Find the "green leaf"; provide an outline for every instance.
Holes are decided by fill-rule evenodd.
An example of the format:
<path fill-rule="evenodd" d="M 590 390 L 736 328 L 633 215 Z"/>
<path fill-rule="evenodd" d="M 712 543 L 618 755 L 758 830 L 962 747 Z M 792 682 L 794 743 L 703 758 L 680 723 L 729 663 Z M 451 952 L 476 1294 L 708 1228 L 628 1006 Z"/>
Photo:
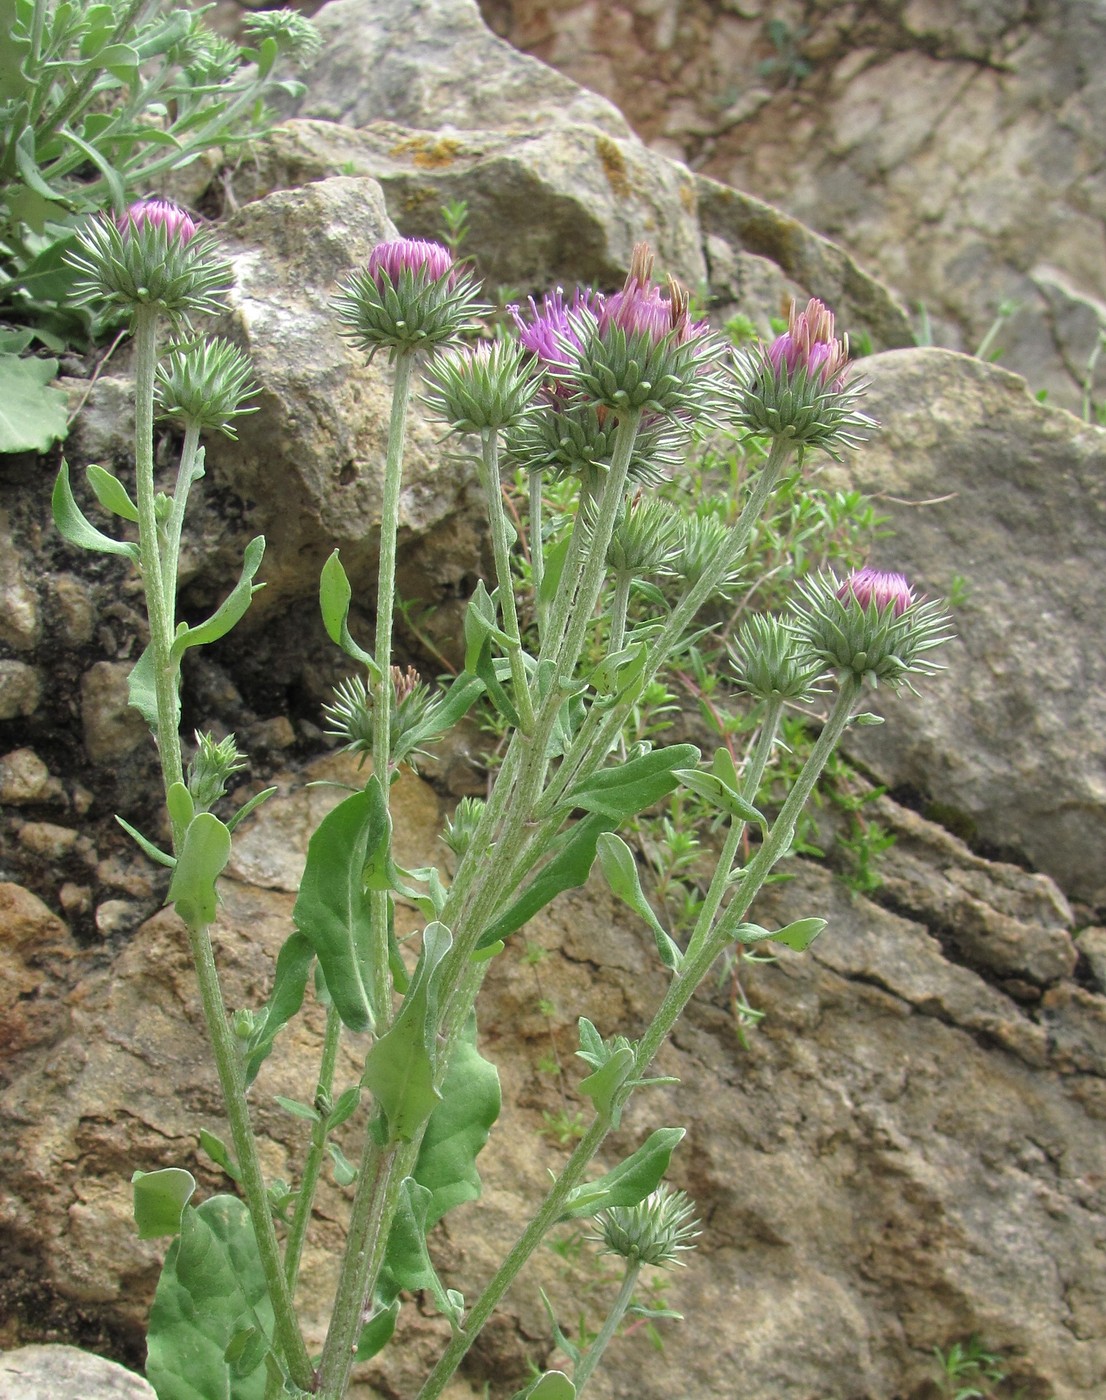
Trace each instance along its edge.
<path fill-rule="evenodd" d="M 400 1010 L 388 1031 L 374 1042 L 367 1056 L 362 1081 L 387 1119 L 389 1141 L 412 1141 L 418 1129 L 427 1121 L 441 1097 L 434 1085 L 437 1057 L 436 986 L 443 958 L 452 946 L 452 936 L 445 926 L 434 921 L 424 930 L 420 957 Z"/>
<path fill-rule="evenodd" d="M 247 1207 L 235 1197 L 221 1194 L 204 1202 L 199 1208 L 184 1207 L 180 1237 L 169 1248 L 150 1314 L 146 1373 L 160 1400 L 264 1400 L 267 1375 L 260 1363 L 248 1376 L 237 1375 L 226 1359 L 228 1347 L 244 1329 L 256 1328 L 265 1336 L 272 1335 L 273 1317 Z"/>
<path fill-rule="evenodd" d="M 628 1079 L 633 1064 L 634 1052 L 630 1047 L 624 1046 L 615 1050 L 602 1065 L 580 1083 L 579 1091 L 593 1102 L 597 1115 L 609 1121 L 613 1129 L 619 1126 L 621 1111 L 615 1104 L 615 1097 Z"/>
<path fill-rule="evenodd" d="M 444 1288 L 430 1259 L 426 1244 L 427 1220 L 432 1193 L 408 1176 L 402 1183 L 400 1197 L 389 1233 L 380 1287 L 381 1293 L 392 1299 L 401 1290 L 430 1292 L 440 1312 L 449 1319 L 454 1328 L 459 1327 L 463 1313 L 463 1304 L 459 1294 Z"/>
<path fill-rule="evenodd" d="M 232 1375 L 237 1378 L 247 1377 L 263 1362 L 270 1348 L 268 1339 L 259 1327 L 241 1328 L 231 1339 L 225 1351 L 224 1356 Z"/>
<path fill-rule="evenodd" d="M 641 917 L 653 932 L 659 954 L 664 965 L 671 970 L 678 971 L 682 965 L 683 953 L 663 927 L 642 891 L 637 863 L 631 850 L 621 837 L 605 831 L 598 839 L 597 850 L 604 875 L 613 894 Z"/>
<path fill-rule="evenodd" d="M 672 1152 L 686 1133 L 682 1128 L 657 1129 L 631 1156 L 596 1181 L 578 1186 L 569 1194 L 561 1220 L 590 1217 L 600 1210 L 616 1206 L 625 1207 L 637 1205 L 655 1190 L 667 1170 Z"/>
<path fill-rule="evenodd" d="M 182 1212 L 196 1189 L 196 1180 L 188 1170 L 177 1168 L 165 1168 L 148 1173 L 136 1171 L 131 1178 L 134 1189 L 134 1215 L 140 1239 L 146 1240 L 163 1236 L 175 1236 L 180 1232 Z"/>
<path fill-rule="evenodd" d="M 480 1197 L 481 1184 L 475 1161 L 485 1144 L 502 1105 L 498 1069 L 480 1055 L 476 1045 L 476 1016 L 471 1016 L 457 1046 L 441 1088 L 441 1099 L 430 1115 L 413 1172 L 415 1180 L 432 1192 L 427 1217 L 429 1228 L 456 1205 Z"/>
<path fill-rule="evenodd" d="M 139 846 L 150 859 L 171 869 L 176 866 L 176 858 L 170 854 L 163 851 L 146 838 L 124 819 L 116 814 L 115 820 Z"/>
<path fill-rule="evenodd" d="M 68 431 L 68 397 L 63 390 L 47 387 L 58 374 L 57 360 L 0 354 L 0 453 L 47 452 L 55 441 L 66 438 Z"/>
<path fill-rule="evenodd" d="M 152 732 L 156 734 L 158 726 L 158 707 L 155 670 L 155 659 L 153 647 L 150 643 L 143 651 L 128 675 L 128 704 L 140 713 Z M 179 687 L 178 683 L 177 707 L 177 720 L 179 724 Z"/>
<path fill-rule="evenodd" d="M 326 1129 L 328 1133 L 340 1126 L 350 1118 L 359 1105 L 361 1097 L 361 1089 L 359 1085 L 354 1085 L 342 1093 L 334 1104 L 326 1119 Z"/>
<path fill-rule="evenodd" d="M 195 814 L 194 802 L 190 790 L 181 782 L 174 782 L 168 790 L 166 797 L 166 804 L 170 817 L 175 824 L 186 828 L 190 824 Z"/>
<path fill-rule="evenodd" d="M 119 555 L 139 563 L 139 547 L 133 543 L 115 540 L 104 534 L 89 522 L 77 504 L 71 490 L 67 464 L 63 461 L 52 493 L 52 510 L 55 523 L 59 531 L 68 542 L 90 551 Z M 0 409 L 0 421 L 4 415 Z"/>
<path fill-rule="evenodd" d="M 324 565 L 320 577 L 320 607 L 325 629 L 330 639 L 352 658 L 365 665 L 373 679 L 379 681 L 380 673 L 373 658 L 354 641 L 348 629 L 348 616 L 352 595 L 352 589 L 340 560 L 338 550 L 334 550 Z"/>
<path fill-rule="evenodd" d="M 216 1165 L 220 1167 L 231 1179 L 237 1182 L 242 1180 L 241 1171 L 223 1140 L 206 1129 L 201 1128 L 199 1135 L 199 1146 Z"/>
<path fill-rule="evenodd" d="M 262 1017 L 249 1038 L 245 1075 L 247 1087 L 255 1079 L 261 1065 L 272 1049 L 277 1034 L 300 1009 L 304 997 L 307 979 L 315 958 L 315 949 L 303 932 L 295 931 L 284 941 L 277 958 L 272 990 Z"/>
<path fill-rule="evenodd" d="M 477 946 L 482 948 L 504 939 L 518 929 L 563 891 L 581 886 L 586 882 L 595 859 L 598 837 L 617 823 L 617 818 L 601 813 L 589 816 L 570 828 L 565 845 L 537 874 L 525 891 L 485 930 Z"/>
<path fill-rule="evenodd" d="M 719 810 L 743 822 L 752 822 L 767 832 L 767 823 L 762 813 L 713 772 L 707 772 L 696 769 L 685 769 L 676 772 L 675 776 L 681 784 L 705 799 Z"/>
<path fill-rule="evenodd" d="M 294 922 L 315 950 L 330 994 L 344 1024 L 354 1031 L 370 1030 L 374 1022 L 367 986 L 370 951 L 371 904 L 362 878 L 370 849 L 376 849 L 380 841 L 379 806 L 368 789 L 350 796 L 325 817 L 310 840 L 305 870 L 293 913 Z"/>
<path fill-rule="evenodd" d="M 522 1390 L 517 1392 L 513 1400 L 574 1400 L 577 1393 L 574 1383 L 562 1371 L 550 1371 L 541 1374 Z"/>
<path fill-rule="evenodd" d="M 293 1116 L 315 1123 L 320 1120 L 320 1114 L 315 1108 L 300 1101 L 277 1095 L 273 1097 L 277 1104 Z"/>
<path fill-rule="evenodd" d="M 183 921 L 191 928 L 205 927 L 214 920 L 217 906 L 216 881 L 229 860 L 231 848 L 231 837 L 224 824 L 210 813 L 199 813 L 188 826 L 166 898 L 166 903 L 172 904 Z"/>
<path fill-rule="evenodd" d="M 754 924 L 744 923 L 739 925 L 736 934 L 736 941 L 745 944 L 759 943 L 770 940 L 780 942 L 797 951 L 805 951 L 827 925 L 827 921 L 820 918 L 812 917 L 792 922 L 778 931 L 772 932 Z"/>
<path fill-rule="evenodd" d="M 357 1170 L 349 1161 L 336 1143 L 328 1142 L 326 1145 L 333 1162 L 335 1181 L 341 1188 L 350 1185 L 357 1179 Z"/>
<path fill-rule="evenodd" d="M 357 1345 L 355 1361 L 360 1362 L 371 1360 L 387 1345 L 394 1333 L 400 1308 L 400 1302 L 397 1297 L 388 1307 L 376 1311 L 370 1319 L 362 1327 Z"/>
<path fill-rule="evenodd" d="M 241 822 L 279 790 L 277 786 L 271 786 L 255 794 L 250 798 L 228 818 L 226 824 L 229 831 L 233 832 Z"/>
<path fill-rule="evenodd" d="M 411 732 L 409 741 L 412 748 L 418 747 L 455 726 L 468 712 L 484 690 L 484 683 L 476 676 L 464 671 L 456 677 L 442 696 L 439 703 L 431 708 L 424 721 Z"/>
<path fill-rule="evenodd" d="M 110 204 L 117 210 L 124 210 L 127 204 L 127 190 L 123 179 L 109 160 L 91 143 L 87 142 L 68 127 L 63 125 L 59 133 L 62 138 L 76 147 L 87 160 L 98 169 L 110 193 Z M 100 66 L 110 71 L 118 72 L 120 68 L 134 67 L 133 63 L 127 63 L 128 56 L 138 59 L 133 50 L 119 44 L 107 50 L 105 54 L 113 55 L 111 62 L 100 59 Z"/>
<path fill-rule="evenodd" d="M 249 608 L 253 596 L 263 585 L 253 585 L 252 580 L 261 564 L 265 549 L 265 537 L 257 536 L 246 546 L 240 577 L 234 588 L 214 614 L 204 622 L 194 627 L 182 626 L 174 640 L 171 655 L 177 661 L 186 649 L 194 646 L 205 645 L 218 640 L 228 634 Z"/>
<path fill-rule="evenodd" d="M 100 466 L 93 464 L 86 467 L 86 474 L 99 503 L 106 509 L 126 520 L 138 523 L 139 517 L 137 508 L 122 483 L 113 475 Z"/>
<path fill-rule="evenodd" d="M 678 771 L 699 760 L 699 750 L 689 743 L 655 750 L 630 761 L 595 773 L 567 794 L 564 800 L 566 808 L 575 807 L 612 817 L 620 821 L 645 809 L 675 789 L 679 782 Z"/>

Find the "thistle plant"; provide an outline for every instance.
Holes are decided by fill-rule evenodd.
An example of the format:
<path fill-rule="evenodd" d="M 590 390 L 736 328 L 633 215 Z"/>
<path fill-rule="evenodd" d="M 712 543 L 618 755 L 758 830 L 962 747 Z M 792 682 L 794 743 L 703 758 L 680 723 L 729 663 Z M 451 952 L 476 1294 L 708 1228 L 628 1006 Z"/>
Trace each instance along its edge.
<path fill-rule="evenodd" d="M 652 254 L 639 247 L 620 291 L 555 291 L 514 312 L 518 340 L 487 339 L 477 283 L 443 245 L 405 238 L 382 243 L 335 293 L 337 326 L 392 384 L 371 651 L 350 634 L 351 584 L 335 551 L 319 581 L 323 627 L 354 668 L 324 711 L 330 733 L 363 761 L 364 782 L 325 817 L 309 842 L 306 869 L 265 1007 L 227 1015 L 209 938 L 234 829 L 265 793 L 224 823 L 212 810 L 245 760 L 232 740 L 200 735 L 186 769 L 179 735 L 182 652 L 224 636 L 248 610 L 265 542 L 248 546 L 239 583 L 206 623 L 176 622 L 177 565 L 189 490 L 203 476 L 202 432 L 228 432 L 248 408 L 249 368 L 230 344 L 204 340 L 195 323 L 218 304 L 229 277 L 212 236 L 181 210 L 145 203 L 87 229 L 74 256 L 83 295 L 128 309 L 136 345 L 136 492 L 97 467 L 89 475 L 101 505 L 137 526 L 137 544 L 103 533 L 78 510 L 64 467 L 53 494 L 57 525 L 70 543 L 127 557 L 143 577 L 151 639 L 131 678 L 131 697 L 154 731 L 164 774 L 169 850 L 123 823 L 149 856 L 172 869 L 167 898 L 187 929 L 233 1142 L 203 1139 L 242 1192 L 190 1205 L 195 1180 L 180 1168 L 135 1174 L 136 1216 L 143 1234 L 174 1233 L 151 1317 L 148 1372 L 162 1400 L 273 1400 L 282 1393 L 341 1400 L 354 1367 L 389 1345 L 405 1290 L 425 1292 L 448 1323 L 449 1338 L 416 1400 L 438 1398 L 515 1278 L 558 1222 L 593 1221 L 597 1243 L 624 1260 L 624 1278 L 604 1324 L 587 1349 L 572 1346 L 551 1322 L 574 1371 L 542 1373 L 515 1400 L 566 1400 L 581 1393 L 625 1315 L 663 1316 L 634 1301 L 642 1268 L 675 1265 L 697 1232 L 691 1204 L 662 1181 L 684 1128 L 660 1125 L 621 1162 L 595 1175 L 591 1165 L 633 1094 L 670 1081 L 650 1073 L 660 1047 L 721 956 L 773 941 L 803 951 L 825 926 L 816 916 L 770 931 L 750 921 L 756 894 L 791 847 L 803 805 L 856 714 L 864 688 L 925 677 L 948 630 L 945 612 L 898 576 L 869 569 L 805 582 L 782 617 L 750 618 L 732 640 L 734 674 L 757 706 L 745 752 L 656 745 L 640 719 L 675 659 L 687 653 L 704 603 L 747 587 L 749 541 L 776 487 L 812 450 L 846 453 L 871 429 L 829 311 L 813 300 L 774 344 L 737 355 L 691 312 L 682 287 L 654 282 Z M 666 987 L 644 1027 L 579 1025 L 583 1102 L 577 1142 L 493 1276 L 474 1300 L 442 1285 L 429 1256 L 426 1235 L 451 1206 L 480 1192 L 476 1162 L 500 1112 L 498 1073 L 478 1047 L 480 992 L 489 963 L 560 892 L 583 884 L 595 866 L 653 944 Z M 465 616 L 463 671 L 440 692 L 393 664 L 394 571 L 408 404 L 420 376 L 423 402 L 468 456 L 486 499 L 495 578 L 476 587 Z M 401 870 L 392 854 L 390 796 L 396 777 L 481 701 L 495 709 L 509 738 L 487 801 L 463 800 L 442 833 L 456 869 Z M 634 852 L 617 831 L 676 791 L 693 795 L 725 833 L 717 866 L 689 927 L 673 934 L 644 895 Z M 311 974 L 327 1015 L 317 1083 L 293 1109 L 313 1125 L 306 1155 L 293 1185 L 265 1180 L 251 1120 L 250 1085 L 302 1003 Z M 642 491 L 688 448 L 698 427 L 730 422 L 768 439 L 762 462 L 732 520 L 691 520 Z M 293 1301 L 317 1183 L 328 1155 L 350 1195 L 346 1242 L 322 1352 L 311 1355 Z M 821 732 L 771 823 L 755 805 L 787 708 L 829 695 Z M 503 508 L 503 466 L 528 482 L 531 596 L 516 599 L 515 532 Z M 174 493 L 156 495 L 151 432 L 157 405 L 185 427 Z M 576 505 L 562 528 L 542 519 L 542 483 L 548 476 L 575 483 Z M 335 1094 L 337 1047 L 351 1033 L 364 1054 L 358 1083 Z M 328 1138 L 342 1122 L 361 1128 L 361 1153 L 354 1164 Z M 400 956 L 415 907 L 424 921 L 413 968 Z M 223 1288 L 219 1261 L 238 1282 Z"/>

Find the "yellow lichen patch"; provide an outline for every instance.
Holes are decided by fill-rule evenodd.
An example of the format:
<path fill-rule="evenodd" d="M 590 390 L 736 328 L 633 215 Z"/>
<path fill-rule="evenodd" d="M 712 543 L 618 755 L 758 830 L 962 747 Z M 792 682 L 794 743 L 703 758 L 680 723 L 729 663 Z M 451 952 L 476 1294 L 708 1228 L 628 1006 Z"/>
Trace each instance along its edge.
<path fill-rule="evenodd" d="M 390 154 L 394 157 L 408 156 L 416 167 L 423 169 L 434 169 L 447 167 L 453 164 L 461 153 L 463 148 L 461 142 L 452 138 L 443 137 L 435 138 L 419 136 L 404 139 L 391 148 Z"/>
<path fill-rule="evenodd" d="M 694 215 L 697 207 L 697 201 L 695 187 L 693 183 L 689 181 L 679 183 L 678 196 L 681 204 L 687 213 Z"/>
<path fill-rule="evenodd" d="M 614 194 L 620 198 L 628 198 L 632 193 L 632 187 L 629 179 L 626 161 L 621 149 L 615 141 L 604 135 L 599 135 L 595 141 L 596 152 L 608 182 Z"/>

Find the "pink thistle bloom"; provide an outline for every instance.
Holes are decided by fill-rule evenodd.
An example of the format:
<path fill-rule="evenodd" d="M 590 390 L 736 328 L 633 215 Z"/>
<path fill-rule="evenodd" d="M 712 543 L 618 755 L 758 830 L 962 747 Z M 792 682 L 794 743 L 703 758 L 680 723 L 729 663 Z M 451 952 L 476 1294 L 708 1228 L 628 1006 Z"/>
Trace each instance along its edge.
<path fill-rule="evenodd" d="M 529 297 L 530 319 L 524 321 L 518 303 L 507 308 L 517 327 L 520 343 L 547 368 L 561 370 L 571 367 L 573 354 L 582 348 L 580 336 L 574 321 L 582 313 L 595 319 L 600 315 L 604 302 L 602 295 L 589 289 L 576 288 L 571 303 L 566 303 L 563 288 L 558 286 L 550 293 L 545 294 L 540 308 L 533 297 Z"/>
<path fill-rule="evenodd" d="M 395 288 L 399 286 L 402 274 L 407 272 L 413 275 L 423 273 L 428 281 L 437 282 L 454 270 L 454 260 L 449 250 L 439 243 L 428 240 L 402 238 L 377 244 L 370 252 L 367 264 L 367 274 L 383 292 L 381 273 Z"/>
<path fill-rule="evenodd" d="M 175 240 L 184 246 L 199 232 L 199 225 L 188 213 L 168 201 L 150 199 L 138 201 L 131 205 L 117 221 L 120 230 L 124 235 L 148 226 L 163 229 L 169 242 Z"/>
<path fill-rule="evenodd" d="M 681 345 L 704 334 L 707 329 L 707 322 L 692 322 L 689 317 L 687 293 L 674 281 L 669 278 L 667 298 L 652 281 L 653 254 L 645 243 L 634 247 L 630 270 L 622 290 L 607 299 L 598 317 L 600 335 L 604 336 L 613 325 L 631 336 L 644 334 L 656 345 L 670 335 Z"/>
<path fill-rule="evenodd" d="M 874 603 L 877 612 L 882 613 L 888 609 L 893 610 L 894 616 L 899 617 L 916 602 L 915 592 L 902 574 L 891 572 L 883 572 L 867 566 L 855 572 L 838 588 L 836 596 L 843 601 L 852 596 L 865 610 Z"/>
<path fill-rule="evenodd" d="M 835 338 L 834 316 L 819 299 L 812 298 L 801 312 L 795 302 L 791 303 L 788 330 L 773 342 L 766 353 L 777 374 L 783 367 L 790 377 L 803 372 L 809 378 L 840 391 L 844 386 L 848 356 L 848 340 Z"/>

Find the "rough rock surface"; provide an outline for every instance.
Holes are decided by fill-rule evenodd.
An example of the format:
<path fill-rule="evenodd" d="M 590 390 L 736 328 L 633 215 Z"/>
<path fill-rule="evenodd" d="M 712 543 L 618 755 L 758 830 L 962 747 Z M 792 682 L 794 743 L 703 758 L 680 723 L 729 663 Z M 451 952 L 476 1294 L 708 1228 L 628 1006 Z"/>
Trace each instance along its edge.
<path fill-rule="evenodd" d="M 553 6 L 536 0 L 482 0 L 483 11 L 498 33 L 618 104 L 645 141 L 714 178 L 765 199 L 846 246 L 912 305 L 923 304 L 937 344 L 973 351 L 1006 303 L 1017 306 L 994 343 L 1008 365 L 1066 407 L 1079 408 L 1089 357 L 1105 321 L 1102 219 L 1105 206 L 1106 11 L 1101 4 L 923 0 L 893 5 L 825 0 L 804 4 L 730 3 L 726 0 L 569 0 Z M 1106 357 L 1099 357 L 1094 399 L 1106 400 Z"/>
<path fill-rule="evenodd" d="M 29 1345 L 0 1355 L 0 1392 L 9 1400 L 153 1400 L 154 1390 L 143 1378 L 112 1362 L 73 1347 L 58 1345 Z"/>
<path fill-rule="evenodd" d="M 928 1372 L 930 1348 L 980 1332 L 1031 1396 L 1092 1400 L 1106 1381 L 1106 1197 L 1101 1172 L 1101 1124 L 1106 1111 L 1106 998 L 1073 983 L 1069 912 L 1051 882 L 985 863 L 940 829 L 888 803 L 880 815 L 900 836 L 887 886 L 889 909 L 853 896 L 824 872 L 797 865 L 797 879 L 775 888 L 757 915 L 768 924 L 819 911 L 831 924 L 812 952 L 741 970 L 744 993 L 768 1015 L 746 1051 L 739 1044 L 724 987 L 704 989 L 657 1065 L 683 1082 L 636 1099 L 606 1157 L 609 1165 L 662 1123 L 689 1127 L 671 1176 L 694 1196 L 707 1227 L 701 1246 L 666 1295 L 689 1321 L 666 1329 L 666 1351 L 657 1356 L 639 1333 L 618 1341 L 594 1385 L 601 1398 L 727 1395 L 738 1370 L 748 1400 L 848 1393 L 871 1400 L 912 1392 Z M 16 1052 L 0 1102 L 0 1222 L 52 1291 L 137 1341 L 160 1247 L 136 1240 L 129 1218 L 131 1169 L 187 1164 L 208 1194 L 227 1185 L 194 1147 L 199 1126 L 221 1131 L 217 1087 L 205 1057 L 195 989 L 179 925 L 168 911 L 151 920 L 112 960 L 74 967 L 64 1016 L 44 1055 Z M 575 1016 L 586 1014 L 607 1034 L 639 1032 L 665 988 L 651 942 L 596 884 L 559 902 L 525 932 L 546 957 L 520 959 L 521 944 L 492 965 L 482 1017 L 484 1049 L 500 1065 L 507 1107 L 481 1163 L 485 1198 L 458 1210 L 434 1239 L 445 1281 L 472 1294 L 514 1237 L 550 1166 L 563 1157 L 541 1116 L 576 1112 Z M 230 1005 L 257 1004 L 288 922 L 306 835 L 335 792 L 297 787 L 265 807 L 244 834 L 223 897 L 218 953 Z M 544 1250 L 512 1292 L 507 1311 L 475 1353 L 467 1373 L 475 1392 L 487 1377 L 497 1397 L 522 1384 L 527 1359 L 554 1362 L 536 1285 L 546 1286 L 566 1328 L 581 1304 L 597 1313 L 613 1287 L 608 1269 L 585 1253 L 573 1263 Z M 253 1092 L 267 1172 L 287 1177 L 304 1143 L 303 1125 L 276 1107 L 273 1094 L 299 1095 L 314 1073 L 321 1025 L 315 1009 L 288 1031 Z M 360 1396 L 412 1393 L 442 1340 L 443 1326 L 427 1306 L 404 1307 L 399 1347 L 365 1369 Z M 318 1339 L 341 1233 L 342 1193 L 330 1182 L 321 1192 L 302 1291 L 311 1338 Z M 425 783 L 405 779 L 396 811 L 400 859 L 434 860 L 441 804 Z M 971 903 L 975 927 L 1001 934 L 997 966 L 963 938 L 954 900 Z M 302 778 L 353 776 L 350 761 L 329 757 Z M 338 1083 L 357 1075 L 358 1037 L 346 1037 Z M 401 932 L 418 926 L 417 915 L 400 910 Z M 711 1317 L 711 1347 L 701 1346 L 702 1318 Z M 566 1073 L 549 1075 L 551 1049 Z"/>
<path fill-rule="evenodd" d="M 1106 900 L 1106 660 L 1101 643 L 1106 571 L 1106 432 L 1033 400 L 1021 379 L 972 358 L 931 349 L 890 353 L 863 362 L 871 387 L 867 405 L 882 428 L 835 478 L 874 495 L 894 534 L 875 547 L 874 562 L 903 571 L 925 591 L 946 597 L 958 578 L 965 598 L 955 611 L 956 639 L 943 659 L 948 669 L 922 686 L 920 697 L 878 693 L 874 707 L 887 715 L 888 725 L 856 731 L 848 746 L 893 784 L 908 786 L 964 819 L 977 838 L 1012 851 L 1055 877 L 1067 892 L 1096 905 Z"/>

